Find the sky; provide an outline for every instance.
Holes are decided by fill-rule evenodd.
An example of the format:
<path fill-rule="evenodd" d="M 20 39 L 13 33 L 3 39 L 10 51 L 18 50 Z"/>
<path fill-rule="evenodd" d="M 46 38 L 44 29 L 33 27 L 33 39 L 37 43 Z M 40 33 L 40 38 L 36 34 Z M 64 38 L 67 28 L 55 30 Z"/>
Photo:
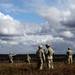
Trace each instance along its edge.
<path fill-rule="evenodd" d="M 55 53 L 59 54 L 65 54 L 67 50 L 68 47 L 72 48 L 75 54 L 75 0 L 0 0 L 0 54 L 6 54 L 10 52 L 17 53 L 15 54 L 20 54 L 20 53 L 24 54 L 28 53 L 28 54 L 32 53 L 36 53 L 36 51 L 38 47 L 38 45 L 41 45 L 41 43 L 44 47 L 45 49 L 45 44 L 50 44 L 55 51 Z"/>

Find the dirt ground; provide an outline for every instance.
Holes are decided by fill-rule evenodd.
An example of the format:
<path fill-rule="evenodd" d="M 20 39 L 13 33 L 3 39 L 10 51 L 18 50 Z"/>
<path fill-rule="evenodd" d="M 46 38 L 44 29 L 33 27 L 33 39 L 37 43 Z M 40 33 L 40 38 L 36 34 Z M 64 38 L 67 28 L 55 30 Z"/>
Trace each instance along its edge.
<path fill-rule="evenodd" d="M 37 64 L 35 63 L 30 64 L 22 63 L 16 63 L 12 64 L 8 63 L 0 63 L 0 75 L 75 75 L 75 64 L 69 65 L 61 62 L 59 63 L 60 62 L 56 63 L 58 62 L 54 63 L 54 69 L 49 69 L 51 70 L 48 69 L 46 64 L 44 64 L 44 66 L 43 70 L 40 71 L 37 67 Z"/>

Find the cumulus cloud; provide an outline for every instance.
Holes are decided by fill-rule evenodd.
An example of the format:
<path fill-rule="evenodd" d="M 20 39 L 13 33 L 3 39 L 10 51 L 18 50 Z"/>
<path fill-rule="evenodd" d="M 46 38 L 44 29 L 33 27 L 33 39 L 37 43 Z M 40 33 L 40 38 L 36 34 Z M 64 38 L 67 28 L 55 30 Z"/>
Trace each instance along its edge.
<path fill-rule="evenodd" d="M 59 22 L 60 18 L 60 12 L 57 8 L 53 7 L 49 7 L 45 6 L 47 7 L 39 7 L 39 11 L 38 12 L 39 14 L 47 19 L 51 19 L 57 21 L 58 20 Z"/>
<path fill-rule="evenodd" d="M 70 38 L 74 37 L 74 34 L 72 32 L 68 31 L 64 31 L 60 34 L 65 37 Z"/>
<path fill-rule="evenodd" d="M 53 35 L 55 39 L 53 39 L 53 43 L 54 43 L 59 44 L 57 45 L 64 47 L 61 45 L 65 44 L 68 48 L 68 46 L 71 46 L 74 48 L 75 48 L 75 46 L 73 46 L 71 45 L 73 45 L 74 41 L 71 41 L 74 40 L 75 36 L 74 34 L 75 34 L 74 30 L 75 31 L 73 28 L 75 27 L 74 23 L 75 24 L 74 20 L 75 20 L 74 16 L 75 18 L 75 13 L 74 15 L 75 12 L 73 0 L 67 0 L 68 2 L 67 3 L 69 4 L 66 4 L 65 0 L 63 1 L 65 2 L 64 6 L 65 8 L 60 9 L 62 5 L 62 0 L 60 0 L 61 6 L 59 7 L 55 5 L 56 6 L 50 6 L 45 3 L 44 0 L 43 0 L 43 4 L 44 2 L 43 6 L 41 1 L 39 7 L 37 4 L 36 8 L 37 6 L 36 11 L 40 16 L 41 16 L 48 22 L 44 24 L 46 25 L 43 25 L 42 30 L 41 32 L 47 34 Z M 55 44 L 53 45 L 56 46 Z M 60 48 L 59 46 L 58 48 Z M 56 38 L 57 37 L 59 38 Z"/>
<path fill-rule="evenodd" d="M 39 25 L 34 23 L 24 23 L 26 24 L 22 24 L 24 25 L 24 30 L 25 28 L 24 32 L 27 34 L 33 34 L 40 33 L 40 32 L 42 28 L 43 27 Z"/>
<path fill-rule="evenodd" d="M 75 11 L 75 1 L 73 0 L 69 0 L 68 7 L 68 9 L 66 10 L 64 10 L 63 14 L 63 18 L 62 23 L 65 27 L 66 26 L 71 29 L 71 28 L 75 28 L 75 24 L 74 26 L 75 22 L 74 23 L 75 18 L 75 13 L 74 15 Z"/>
<path fill-rule="evenodd" d="M 8 15 L 4 15 L 4 14 L 0 12 L 0 35 L 1 43 L 4 44 L 10 44 L 14 45 L 22 43 L 22 44 L 27 45 L 25 44 L 29 44 L 33 45 L 31 44 L 37 45 L 42 43 L 46 44 L 44 43 L 52 42 L 58 40 L 64 40 L 59 37 L 54 37 L 52 33 L 50 34 L 44 33 L 46 34 L 40 34 L 43 33 L 43 30 L 46 29 L 45 31 L 50 29 L 46 28 L 48 27 L 45 27 L 45 25 L 31 24 L 26 23 L 28 24 L 24 23 L 26 24 L 22 24 L 22 23 L 18 21 L 13 19 L 12 17 Z M 20 36 L 21 35 L 23 36 Z"/>
<path fill-rule="evenodd" d="M 14 41 L 20 38 L 23 34 L 23 25 L 20 25 L 22 24 L 18 21 L 14 19 L 10 16 L 8 15 L 4 15 L 4 14 L 0 12 L 0 41 L 1 39 L 0 43 L 3 44 L 18 44 L 20 42 L 16 41 Z"/>
<path fill-rule="evenodd" d="M 4 15 L 4 14 L 0 12 L 0 33 L 3 34 L 21 34 L 22 33 L 21 29 L 21 25 L 20 25 L 19 21 L 15 20 L 10 16 L 8 15 Z"/>
<path fill-rule="evenodd" d="M 33 46 L 38 45 L 44 43 L 44 44 L 48 43 L 52 43 L 54 45 L 55 49 L 61 49 L 62 47 L 62 50 L 64 46 L 66 49 L 69 45 L 70 46 L 74 48 L 75 48 L 75 45 L 73 45 L 75 41 L 74 40 L 75 36 L 74 33 L 75 35 L 75 30 L 73 30 L 71 29 L 75 27 L 74 23 L 75 25 L 74 19 L 75 21 L 75 11 L 73 2 L 69 2 L 68 3 L 69 6 L 69 3 L 71 3 L 69 7 L 65 6 L 67 7 L 64 9 L 60 9 L 60 7 L 52 6 L 47 5 L 45 1 L 43 0 L 39 1 L 41 0 L 36 1 L 32 0 L 33 3 L 35 3 L 34 6 L 35 11 L 34 12 L 36 13 L 44 19 L 45 21 L 44 23 L 37 25 L 39 24 L 31 23 L 26 23 L 24 24 L 14 19 L 10 16 L 8 15 L 4 15 L 4 14 L 0 12 L 0 36 L 1 34 L 0 38 L 3 45 L 4 44 L 21 45 L 21 44 L 25 46 L 22 47 L 26 48 L 27 45 L 29 45 L 28 48 L 28 50 L 30 45 L 35 45 Z M 13 35 L 21 35 L 19 34 L 24 34 L 21 36 L 12 36 Z M 60 0 L 60 3 L 62 3 L 62 0 Z M 2 35 L 6 35 L 6 36 L 4 36 Z M 9 36 L 7 36 L 7 35 L 11 35 Z M 10 38 L 13 37 L 13 39 Z M 31 50 L 31 47 L 30 48 Z"/>
<path fill-rule="evenodd" d="M 14 20 L 11 16 L 7 15 L 4 15 L 4 14 L 0 12 L 0 35 L 1 43 L 4 44 L 2 43 L 6 44 L 10 44 L 21 43 L 26 43 L 26 44 L 30 43 L 30 44 L 34 43 L 35 44 L 44 42 L 48 41 L 49 37 L 51 40 L 53 37 L 49 35 L 32 35 L 35 33 L 36 34 L 40 33 L 42 27 L 37 25 L 31 24 L 33 25 L 28 24 L 30 25 L 26 24 L 28 25 L 25 24 L 22 28 L 22 24 L 21 26 L 22 23 L 18 22 L 20 21 Z M 21 35 L 23 36 L 18 36 Z"/>

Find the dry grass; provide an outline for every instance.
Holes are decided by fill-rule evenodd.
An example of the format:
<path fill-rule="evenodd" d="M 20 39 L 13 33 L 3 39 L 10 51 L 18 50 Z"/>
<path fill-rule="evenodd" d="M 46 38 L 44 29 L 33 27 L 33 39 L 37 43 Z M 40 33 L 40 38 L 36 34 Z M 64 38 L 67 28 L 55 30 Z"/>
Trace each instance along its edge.
<path fill-rule="evenodd" d="M 25 63 L 16 63 L 12 64 L 6 63 L 1 63 L 0 66 L 0 75 L 75 75 L 75 64 L 70 65 L 62 63 L 55 63 L 54 66 L 55 68 L 52 70 L 48 70 L 46 66 L 46 64 L 43 70 L 41 71 L 37 69 L 37 64 L 35 63 L 29 65 Z"/>

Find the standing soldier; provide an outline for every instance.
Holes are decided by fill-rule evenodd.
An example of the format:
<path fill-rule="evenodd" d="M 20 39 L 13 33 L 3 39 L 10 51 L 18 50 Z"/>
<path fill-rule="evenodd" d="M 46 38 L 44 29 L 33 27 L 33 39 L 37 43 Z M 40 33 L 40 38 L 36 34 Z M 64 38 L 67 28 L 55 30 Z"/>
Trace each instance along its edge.
<path fill-rule="evenodd" d="M 42 45 L 41 44 L 38 48 L 37 54 L 39 59 L 39 64 L 38 65 L 40 70 L 44 69 L 43 68 L 44 63 L 45 59 L 45 55 L 44 52 L 45 54 L 43 47 L 42 49 Z"/>
<path fill-rule="evenodd" d="M 67 54 L 67 58 L 68 64 L 72 64 L 73 61 L 72 56 L 73 53 L 71 48 L 68 48 Z"/>
<path fill-rule="evenodd" d="M 47 65 L 50 70 L 50 68 L 53 69 L 54 68 L 53 63 L 53 58 L 54 50 L 48 45 L 46 45 L 47 51 Z"/>
<path fill-rule="evenodd" d="M 28 53 L 27 55 L 27 63 L 30 64 L 31 58 Z"/>
<path fill-rule="evenodd" d="M 9 53 L 9 62 L 12 63 L 13 63 L 13 54 L 11 53 Z"/>

